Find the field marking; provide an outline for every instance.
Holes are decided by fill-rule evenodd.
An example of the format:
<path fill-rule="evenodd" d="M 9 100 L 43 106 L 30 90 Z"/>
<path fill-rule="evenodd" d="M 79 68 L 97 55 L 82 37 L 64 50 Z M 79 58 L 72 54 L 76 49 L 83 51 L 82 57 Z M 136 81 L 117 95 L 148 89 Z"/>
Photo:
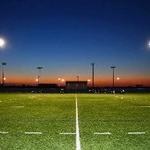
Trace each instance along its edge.
<path fill-rule="evenodd" d="M 146 105 L 148 106 L 138 106 L 141 107 L 145 107 L 150 108 L 150 105 Z"/>
<path fill-rule="evenodd" d="M 78 102 L 77 95 L 75 96 L 76 108 L 76 150 L 81 150 L 80 137 L 79 125 L 78 114 Z"/>
<path fill-rule="evenodd" d="M 16 106 L 12 106 L 12 108 L 24 108 L 24 106 L 22 105 L 18 106 L 20 105 Z"/>
<path fill-rule="evenodd" d="M 8 132 L 0 131 L 0 134 L 8 134 Z"/>
<path fill-rule="evenodd" d="M 41 132 L 25 132 L 26 135 L 41 135 L 43 133 Z"/>
<path fill-rule="evenodd" d="M 65 132 L 67 133 L 58 133 L 61 135 L 75 135 L 77 133 L 69 133 Z"/>
<path fill-rule="evenodd" d="M 128 132 L 129 135 L 140 135 L 145 134 L 145 132 Z"/>
<path fill-rule="evenodd" d="M 94 135 L 111 135 L 111 133 L 109 132 L 95 132 Z"/>

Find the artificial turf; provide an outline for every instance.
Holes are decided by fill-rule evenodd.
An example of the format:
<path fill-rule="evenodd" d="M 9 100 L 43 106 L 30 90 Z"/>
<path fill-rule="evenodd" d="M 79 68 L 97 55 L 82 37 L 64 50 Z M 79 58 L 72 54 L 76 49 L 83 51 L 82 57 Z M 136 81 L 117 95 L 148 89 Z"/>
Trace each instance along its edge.
<path fill-rule="evenodd" d="M 0 132 L 8 131 L 8 134 L 0 134 L 0 150 L 75 150 L 76 144 L 75 146 L 76 135 L 59 135 L 64 132 L 73 133 L 76 131 L 75 120 L 76 119 L 75 112 L 75 94 L 0 94 Z M 78 94 L 78 106 L 79 118 L 80 138 L 82 150 L 149 150 L 150 148 L 150 94 L 129 94 L 117 95 L 97 94 Z M 42 132 L 42 135 L 25 135 L 24 132 Z M 94 132 L 111 132 L 111 135 L 94 135 Z M 128 132 L 146 132 L 142 135 L 128 135 Z"/>

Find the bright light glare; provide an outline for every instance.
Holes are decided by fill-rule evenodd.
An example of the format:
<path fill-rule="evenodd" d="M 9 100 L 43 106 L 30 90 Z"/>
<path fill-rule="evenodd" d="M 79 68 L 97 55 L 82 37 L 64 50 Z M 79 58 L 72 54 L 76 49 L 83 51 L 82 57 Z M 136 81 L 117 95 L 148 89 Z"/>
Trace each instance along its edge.
<path fill-rule="evenodd" d="M 91 80 L 89 79 L 86 81 L 91 82 Z"/>
<path fill-rule="evenodd" d="M 5 40 L 2 38 L 0 38 L 0 48 L 3 48 L 5 45 Z"/>
<path fill-rule="evenodd" d="M 150 48 L 150 41 L 148 41 L 148 48 Z"/>
<path fill-rule="evenodd" d="M 5 82 L 6 78 L 6 77 L 3 78 Z"/>

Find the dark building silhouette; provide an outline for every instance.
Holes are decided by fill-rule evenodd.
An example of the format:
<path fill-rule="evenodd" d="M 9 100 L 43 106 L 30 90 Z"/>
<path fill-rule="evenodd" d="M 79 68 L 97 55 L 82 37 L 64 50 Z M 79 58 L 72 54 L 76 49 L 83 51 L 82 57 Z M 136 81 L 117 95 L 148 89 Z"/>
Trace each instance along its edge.
<path fill-rule="evenodd" d="M 85 91 L 89 88 L 88 87 L 87 81 L 66 81 L 66 90 L 69 91 Z"/>
<path fill-rule="evenodd" d="M 57 84 L 49 84 L 45 83 L 41 83 L 37 85 L 39 86 L 37 87 L 44 88 L 57 88 L 58 87 Z"/>

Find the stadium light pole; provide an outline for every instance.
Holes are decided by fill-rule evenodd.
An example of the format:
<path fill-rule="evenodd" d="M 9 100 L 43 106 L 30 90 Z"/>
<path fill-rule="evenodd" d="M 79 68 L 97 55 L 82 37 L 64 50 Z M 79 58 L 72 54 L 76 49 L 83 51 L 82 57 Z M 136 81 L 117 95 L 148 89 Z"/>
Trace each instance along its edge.
<path fill-rule="evenodd" d="M 41 74 L 41 69 L 42 71 L 43 67 L 39 66 L 36 68 L 38 71 L 37 82 L 39 86 Z"/>
<path fill-rule="evenodd" d="M 112 87 L 114 91 L 115 83 L 115 70 L 116 66 L 112 66 L 109 68 L 111 68 L 113 73 L 112 76 Z"/>
<path fill-rule="evenodd" d="M 1 63 L 2 67 L 2 86 L 4 86 L 6 78 L 5 75 L 5 66 L 8 64 L 5 62 L 3 62 Z"/>
<path fill-rule="evenodd" d="M 91 63 L 92 71 L 92 88 L 96 87 L 95 86 L 95 63 Z"/>
<path fill-rule="evenodd" d="M 4 62 L 2 62 L 2 77 L 1 82 L 3 86 L 4 84 L 4 83 L 6 79 L 4 75 L 4 66 L 7 64 Z M 0 36 L 0 49 L 4 48 L 6 44 L 6 41 L 2 38 Z"/>
<path fill-rule="evenodd" d="M 78 83 L 79 81 L 79 76 L 76 76 L 77 80 Z"/>

